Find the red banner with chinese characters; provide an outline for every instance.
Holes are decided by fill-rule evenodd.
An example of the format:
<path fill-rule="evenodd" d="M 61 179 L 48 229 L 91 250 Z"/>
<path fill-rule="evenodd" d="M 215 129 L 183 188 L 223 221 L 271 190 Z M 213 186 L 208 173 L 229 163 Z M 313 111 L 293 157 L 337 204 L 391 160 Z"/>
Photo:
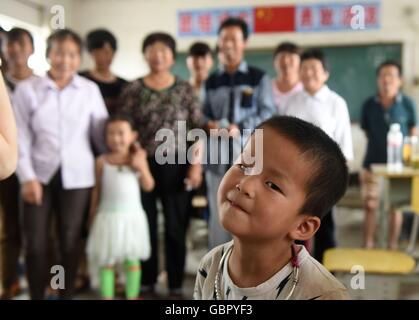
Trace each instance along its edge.
<path fill-rule="evenodd" d="M 258 33 L 281 32 L 308 32 L 331 31 L 355 31 L 376 29 L 380 27 L 381 15 L 381 4 L 380 0 L 373 0 L 360 3 L 346 1 L 338 2 L 305 4 L 282 6 L 260 6 L 252 7 L 224 8 L 181 10 L 178 13 L 178 32 L 179 36 L 205 36 L 216 35 L 219 26 L 222 21 L 229 16 L 234 16 L 242 18 L 247 22 L 250 32 Z"/>

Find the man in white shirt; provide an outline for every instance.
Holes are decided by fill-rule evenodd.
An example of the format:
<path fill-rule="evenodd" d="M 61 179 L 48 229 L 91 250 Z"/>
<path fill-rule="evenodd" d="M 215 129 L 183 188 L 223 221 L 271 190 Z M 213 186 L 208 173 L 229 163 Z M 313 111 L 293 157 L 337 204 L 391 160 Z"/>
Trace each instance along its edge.
<path fill-rule="evenodd" d="M 288 102 L 283 112 L 284 115 L 294 116 L 303 120 L 313 123 L 322 129 L 333 139 L 338 143 L 347 161 L 353 160 L 353 152 L 350 121 L 347 104 L 343 98 L 333 91 L 326 85 L 329 75 L 325 57 L 322 51 L 314 49 L 304 52 L 301 57 L 300 78 L 304 86 L 304 90 L 294 95 Z M 323 258 L 324 251 L 328 249 L 336 246 L 334 231 L 333 210 L 323 219 L 321 227 L 316 235 L 314 249 L 314 257 L 321 262 Z"/>

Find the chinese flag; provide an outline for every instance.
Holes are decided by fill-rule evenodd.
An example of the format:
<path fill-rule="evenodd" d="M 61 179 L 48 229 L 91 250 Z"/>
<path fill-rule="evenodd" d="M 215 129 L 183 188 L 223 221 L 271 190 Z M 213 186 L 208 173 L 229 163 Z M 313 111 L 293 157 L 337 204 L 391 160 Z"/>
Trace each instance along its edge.
<path fill-rule="evenodd" d="M 278 7 L 255 7 L 253 12 L 254 16 L 254 32 L 284 32 L 295 31 L 295 6 L 284 6 Z"/>

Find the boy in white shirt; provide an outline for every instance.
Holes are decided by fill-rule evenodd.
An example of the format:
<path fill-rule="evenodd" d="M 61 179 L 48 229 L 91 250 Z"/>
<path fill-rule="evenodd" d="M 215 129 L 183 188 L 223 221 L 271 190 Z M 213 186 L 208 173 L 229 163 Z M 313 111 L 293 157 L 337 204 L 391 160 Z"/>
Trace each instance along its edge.
<path fill-rule="evenodd" d="M 294 116 L 316 125 L 325 131 L 340 147 L 347 161 L 353 160 L 353 153 L 350 118 L 347 105 L 344 99 L 326 85 L 329 75 L 326 60 L 322 51 L 316 49 L 312 49 L 305 52 L 301 55 L 300 78 L 303 84 L 304 90 L 294 95 L 288 102 L 283 113 L 285 115 Z M 322 261 L 324 251 L 337 245 L 334 232 L 333 210 L 325 218 L 319 231 L 316 235 L 314 247 L 314 256 L 317 260 Z"/>
<path fill-rule="evenodd" d="M 241 300 L 267 299 L 271 300 L 294 299 L 349 299 L 346 288 L 339 282 L 318 262 L 308 253 L 304 246 L 294 245 L 296 240 L 304 241 L 311 238 L 319 228 L 321 219 L 344 194 L 348 183 L 348 171 L 345 159 L 338 145 L 318 127 L 294 117 L 275 116 L 261 123 L 257 128 L 264 131 L 261 139 L 257 138 L 258 132 L 252 135 L 239 158 L 223 177 L 218 193 L 219 218 L 223 227 L 233 235 L 234 240 L 214 248 L 202 259 L 197 275 L 194 293 L 194 299 Z M 254 161 L 249 161 L 258 143 L 263 143 L 263 148 Z"/>

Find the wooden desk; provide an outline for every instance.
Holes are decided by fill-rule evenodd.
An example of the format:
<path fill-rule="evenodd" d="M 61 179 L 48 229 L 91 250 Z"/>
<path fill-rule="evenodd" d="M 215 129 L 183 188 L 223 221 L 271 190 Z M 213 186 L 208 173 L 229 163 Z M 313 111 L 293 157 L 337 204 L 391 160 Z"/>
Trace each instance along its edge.
<path fill-rule="evenodd" d="M 388 243 L 388 218 L 390 210 L 393 207 L 397 208 L 403 205 L 410 205 L 411 199 L 411 189 L 412 177 L 419 176 L 419 170 L 408 167 L 404 167 L 401 172 L 388 172 L 386 164 L 372 164 L 371 167 L 372 172 L 383 180 L 383 188 L 380 196 L 379 223 L 379 234 L 378 243 L 381 248 L 386 248 Z"/>

